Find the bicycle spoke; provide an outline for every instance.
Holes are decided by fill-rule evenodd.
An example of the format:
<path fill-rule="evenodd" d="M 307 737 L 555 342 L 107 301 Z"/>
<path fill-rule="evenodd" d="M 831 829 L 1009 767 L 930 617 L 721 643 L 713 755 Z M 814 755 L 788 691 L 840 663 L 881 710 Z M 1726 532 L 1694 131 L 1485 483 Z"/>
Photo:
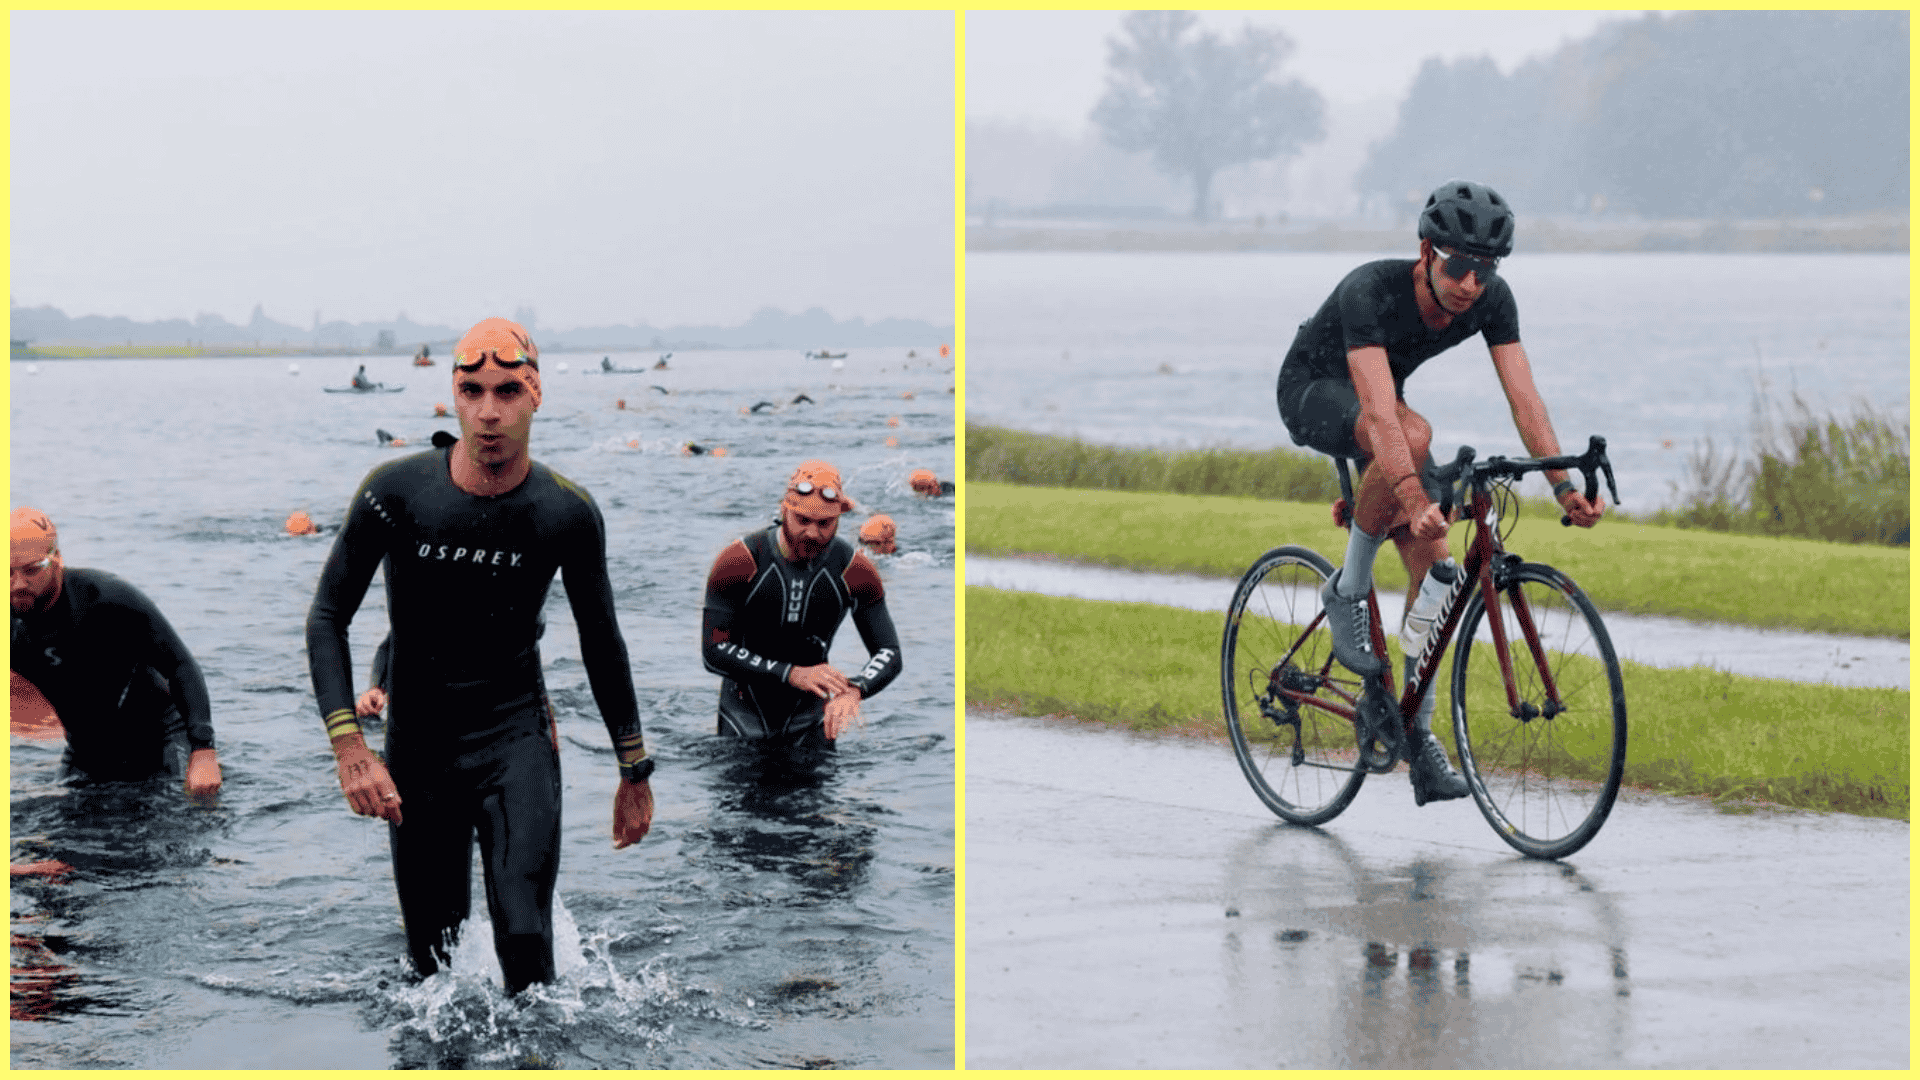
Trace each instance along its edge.
<path fill-rule="evenodd" d="M 1242 579 L 1230 609 L 1222 646 L 1222 692 L 1228 725 L 1243 772 L 1263 802 L 1286 820 L 1316 824 L 1337 815 L 1350 801 L 1364 775 L 1355 772 L 1356 738 L 1352 722 L 1299 700 L 1314 696 L 1341 703 L 1339 688 L 1330 677 L 1332 665 L 1330 641 L 1320 610 L 1319 590 L 1330 570 L 1324 559 L 1306 549 L 1284 548 L 1267 553 Z"/>
<path fill-rule="evenodd" d="M 1528 565 L 1501 599 L 1501 621 L 1509 638 L 1504 645 L 1515 697 L 1509 700 L 1501 673 L 1500 646 L 1476 630 L 1486 611 L 1477 598 L 1468 611 L 1455 664 L 1455 737 L 1478 804 L 1494 828 L 1517 849 L 1539 857 L 1561 858 L 1588 842 L 1611 810 L 1625 755 L 1625 710 L 1617 663 L 1598 615 L 1573 584 L 1547 567 Z M 1538 653 L 1522 632 L 1529 621 L 1537 633 Z"/>

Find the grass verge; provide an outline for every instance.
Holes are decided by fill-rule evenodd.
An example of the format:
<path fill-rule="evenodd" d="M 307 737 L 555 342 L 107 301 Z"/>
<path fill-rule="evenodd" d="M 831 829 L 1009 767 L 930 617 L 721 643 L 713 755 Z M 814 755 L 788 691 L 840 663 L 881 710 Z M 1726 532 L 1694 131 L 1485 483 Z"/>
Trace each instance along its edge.
<path fill-rule="evenodd" d="M 1529 560 L 1551 564 L 1575 579 L 1602 610 L 1729 622 L 1753 626 L 1897 637 L 1909 634 L 1907 549 L 1725 534 L 1608 520 L 1591 530 L 1562 528 L 1555 517 L 1521 517 L 1506 544 Z M 1136 569 L 1156 569 L 1237 578 L 1260 553 L 1287 542 L 1312 546 L 1339 563 L 1346 538 L 1332 523 L 1327 504 L 1227 497 L 1047 488 L 969 481 L 967 535 L 968 552 L 986 554 L 1046 553 L 1057 557 Z M 1406 575 L 1397 558 L 1384 552 L 1376 563 L 1376 580 L 1382 589 L 1406 589 Z M 1468 530 L 1456 525 L 1452 537 L 1458 555 Z"/>
<path fill-rule="evenodd" d="M 1898 690 L 1829 687 L 1740 677 L 1704 668 L 1659 669 L 1622 662 L 1630 716 L 1626 784 L 1669 794 L 1709 796 L 1736 805 L 1752 799 L 1799 808 L 1905 819 L 1909 808 L 1908 694 Z M 1223 616 L 1140 604 L 1077 600 L 971 587 L 966 590 L 967 701 L 971 705 L 1100 721 L 1143 732 L 1226 737 L 1217 673 Z M 1450 730 L 1441 735 L 1452 750 Z"/>

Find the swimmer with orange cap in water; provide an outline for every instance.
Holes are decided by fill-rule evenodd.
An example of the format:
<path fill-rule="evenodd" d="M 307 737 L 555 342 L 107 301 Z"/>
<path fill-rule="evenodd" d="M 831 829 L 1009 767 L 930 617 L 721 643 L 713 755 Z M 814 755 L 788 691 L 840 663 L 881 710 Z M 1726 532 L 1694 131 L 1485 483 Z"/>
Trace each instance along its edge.
<path fill-rule="evenodd" d="M 933 471 L 926 469 L 918 469 L 909 474 L 909 484 L 911 489 L 922 496 L 933 497 L 953 494 L 955 488 L 953 483 L 940 480 Z"/>
<path fill-rule="evenodd" d="M 827 751 L 859 714 L 861 702 L 884 689 L 901 671 L 900 641 L 886 608 L 883 584 L 870 557 L 836 534 L 839 517 L 853 508 L 837 470 L 824 460 L 804 461 L 789 478 L 776 523 L 730 543 L 716 559 L 707 581 L 701 640 L 705 668 L 721 677 L 718 732 L 754 741 L 766 748 L 809 754 Z M 827 662 L 837 627 L 850 614 L 870 658 L 857 674 L 847 675 Z"/>
<path fill-rule="evenodd" d="M 893 554 L 896 550 L 895 542 L 896 528 L 894 521 L 887 514 L 876 514 L 869 518 L 859 529 L 859 540 L 863 548 L 874 554 Z"/>
<path fill-rule="evenodd" d="M 440 970 L 469 911 L 468 872 L 477 831 L 498 958 L 508 993 L 554 980 L 553 891 L 559 866 L 561 786 L 557 733 L 546 703 L 538 642 L 541 611 L 554 575 L 560 573 L 579 633 L 582 660 L 618 762 L 611 813 L 613 845 L 623 849 L 646 836 L 652 819 L 651 772 L 625 642 L 618 626 L 606 561 L 604 518 L 587 490 L 530 458 L 531 425 L 542 398 L 539 351 L 522 325 L 493 317 L 472 327 L 452 351 L 453 388 L 461 435 L 449 444 L 389 461 L 370 472 L 353 498 L 320 579 L 308 618 L 307 647 L 317 702 L 335 753 L 342 792 L 354 813 L 388 820 L 395 880 L 412 961 L 422 976 Z M 385 565 L 392 652 L 385 687 L 388 717 L 385 760 L 367 747 L 356 712 L 347 630 L 376 570 Z"/>
<path fill-rule="evenodd" d="M 13 614 L 11 671 L 38 691 L 66 731 L 67 744 L 62 766 L 70 779 L 89 781 L 137 781 L 168 774 L 181 780 L 190 799 L 212 800 L 222 785 L 206 681 L 187 647 L 150 599 L 130 583 L 102 570 L 64 567 L 54 522 L 38 509 L 20 507 L 10 517 L 10 597 Z"/>

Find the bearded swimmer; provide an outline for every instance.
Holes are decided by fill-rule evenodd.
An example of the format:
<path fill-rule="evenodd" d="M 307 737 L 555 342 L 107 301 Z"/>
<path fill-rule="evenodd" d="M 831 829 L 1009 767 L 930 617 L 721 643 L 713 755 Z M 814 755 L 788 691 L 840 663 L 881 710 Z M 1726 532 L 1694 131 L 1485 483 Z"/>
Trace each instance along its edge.
<path fill-rule="evenodd" d="M 717 557 L 706 584 L 701 653 L 707 670 L 722 676 L 717 730 L 773 748 L 810 751 L 831 750 L 836 739 L 859 714 L 861 701 L 881 691 L 899 674 L 902 664 L 898 638 L 884 602 L 884 590 L 873 562 L 836 533 L 839 517 L 853 506 L 833 465 L 817 460 L 802 463 L 789 480 L 776 524 L 730 543 Z M 871 658 L 856 675 L 847 676 L 826 662 L 831 643 L 843 618 L 849 613 Z"/>
<path fill-rule="evenodd" d="M 166 774 L 183 780 L 187 795 L 197 800 L 212 799 L 222 786 L 205 678 L 182 640 L 150 599 L 131 584 L 103 570 L 65 567 L 53 521 L 39 509 L 20 507 L 10 515 L 11 665 L 14 673 L 40 692 L 65 730 L 64 770 L 70 778 L 97 781 L 135 781 Z"/>
<path fill-rule="evenodd" d="M 336 755 L 341 790 L 355 813 L 388 820 L 396 886 L 414 966 L 424 977 L 447 961 L 458 926 L 468 917 L 471 848 L 477 831 L 496 950 L 509 994 L 554 978 L 552 897 L 559 862 L 561 793 L 557 733 L 545 704 L 537 643 L 541 610 L 555 572 L 561 575 L 579 631 L 584 665 L 620 765 L 612 813 L 613 844 L 622 849 L 647 835 L 653 811 L 649 759 L 607 574 L 604 520 L 587 491 L 530 458 L 527 443 L 541 395 L 538 350 L 523 327 L 495 317 L 469 329 L 453 353 L 453 383 L 462 435 L 453 445 L 403 457 L 372 470 L 357 492 L 321 576 L 306 628 L 315 695 Z M 392 643 L 385 760 L 367 748 L 357 720 L 346 631 L 374 573 L 384 562 Z"/>

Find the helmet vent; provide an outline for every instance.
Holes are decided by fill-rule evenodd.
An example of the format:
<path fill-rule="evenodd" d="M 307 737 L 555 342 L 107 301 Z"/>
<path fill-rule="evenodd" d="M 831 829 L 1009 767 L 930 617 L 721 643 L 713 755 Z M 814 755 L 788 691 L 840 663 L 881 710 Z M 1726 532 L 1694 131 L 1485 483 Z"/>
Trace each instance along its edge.
<path fill-rule="evenodd" d="M 1470 212 L 1464 209 L 1455 209 L 1460 228 L 1459 231 L 1468 239 L 1474 238 L 1477 234 L 1474 217 Z"/>

